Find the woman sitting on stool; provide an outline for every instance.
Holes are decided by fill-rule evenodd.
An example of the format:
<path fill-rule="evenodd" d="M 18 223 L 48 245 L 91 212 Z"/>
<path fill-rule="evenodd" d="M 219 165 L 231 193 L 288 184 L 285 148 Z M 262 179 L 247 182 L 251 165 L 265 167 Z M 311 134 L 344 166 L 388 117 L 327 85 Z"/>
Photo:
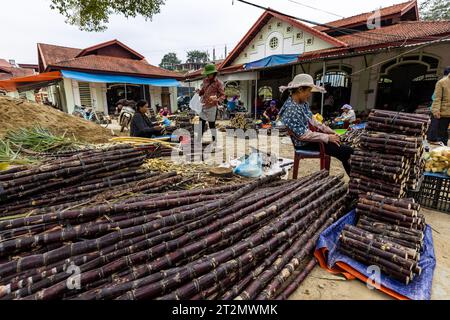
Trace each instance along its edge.
<path fill-rule="evenodd" d="M 295 134 L 294 145 L 296 149 L 299 148 L 303 150 L 316 151 L 320 150 L 320 142 L 325 143 L 325 149 L 327 154 L 340 160 L 344 167 L 347 174 L 350 174 L 350 166 L 349 161 L 354 150 L 350 147 L 341 145 L 339 136 L 330 128 L 317 122 L 314 118 L 307 101 L 310 97 L 312 92 L 324 92 L 324 89 L 315 85 L 312 77 L 307 74 L 301 74 L 296 76 L 288 86 L 279 88 L 283 93 L 283 98 L 287 99 L 280 111 L 280 119 L 288 129 Z"/>
<path fill-rule="evenodd" d="M 149 110 L 148 103 L 142 100 L 137 103 L 136 108 L 136 112 L 131 122 L 130 129 L 130 134 L 132 137 L 151 138 L 162 135 L 164 130 L 160 125 L 156 123 L 152 123 L 150 119 L 148 118 L 147 114 Z"/>

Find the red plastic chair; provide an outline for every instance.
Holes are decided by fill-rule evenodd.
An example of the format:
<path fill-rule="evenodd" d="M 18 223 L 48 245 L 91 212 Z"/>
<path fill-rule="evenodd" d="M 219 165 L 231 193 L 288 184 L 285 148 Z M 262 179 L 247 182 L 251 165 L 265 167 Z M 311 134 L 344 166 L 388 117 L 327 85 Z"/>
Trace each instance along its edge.
<path fill-rule="evenodd" d="M 293 179 L 298 179 L 298 175 L 299 171 L 300 161 L 304 159 L 320 159 L 320 169 L 330 171 L 331 157 L 326 154 L 325 147 L 325 143 L 319 143 L 320 147 L 320 151 L 316 151 L 304 150 L 300 148 L 296 148 L 295 152 L 294 161 L 293 175 Z M 295 147 L 296 135 L 290 130 L 287 131 Z"/>

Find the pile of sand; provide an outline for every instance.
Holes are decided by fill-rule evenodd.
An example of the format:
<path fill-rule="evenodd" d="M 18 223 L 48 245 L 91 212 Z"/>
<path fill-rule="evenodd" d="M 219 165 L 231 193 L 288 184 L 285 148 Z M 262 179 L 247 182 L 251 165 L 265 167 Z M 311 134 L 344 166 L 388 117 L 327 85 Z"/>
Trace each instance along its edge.
<path fill-rule="evenodd" d="M 0 138 L 4 137 L 7 131 L 22 128 L 28 128 L 37 125 L 48 129 L 57 134 L 62 134 L 66 133 L 66 137 L 74 137 L 81 142 L 96 143 L 102 143 L 107 142 L 112 137 L 111 130 L 106 129 L 96 124 L 77 117 L 72 116 L 50 107 L 43 105 L 22 100 L 14 99 L 7 97 L 0 97 Z"/>

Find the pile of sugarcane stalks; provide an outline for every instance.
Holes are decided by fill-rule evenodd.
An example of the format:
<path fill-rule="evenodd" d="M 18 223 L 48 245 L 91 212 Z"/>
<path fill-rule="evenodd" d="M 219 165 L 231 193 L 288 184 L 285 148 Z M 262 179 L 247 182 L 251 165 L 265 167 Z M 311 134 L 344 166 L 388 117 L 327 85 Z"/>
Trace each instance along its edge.
<path fill-rule="evenodd" d="M 342 137 L 341 135 L 341 142 L 346 145 L 356 148 L 360 147 L 360 142 L 361 138 L 365 133 L 365 129 L 358 129 L 356 130 L 350 130 L 346 132 Z"/>
<path fill-rule="evenodd" d="M 359 217 L 359 221 L 357 226 L 346 225 L 340 237 L 340 250 L 356 260 L 369 265 L 376 265 L 389 276 L 407 285 L 423 272 L 419 266 L 420 254 L 423 250 L 424 232 L 426 225 L 424 216 L 419 213 L 421 207 L 412 200 L 387 198 L 373 193 L 369 193 L 360 197 L 356 210 Z"/>
<path fill-rule="evenodd" d="M 245 184 L 204 189 L 153 194 L 123 200 L 105 205 L 92 205 L 81 209 L 55 210 L 39 215 L 29 216 L 0 222 L 0 299 L 50 300 L 57 299 L 91 300 L 96 299 L 138 300 L 143 299 L 266 299 L 283 298 L 297 286 L 312 269 L 310 262 L 319 235 L 345 213 L 347 189 L 341 177 L 330 177 L 323 171 L 296 181 L 280 181 L 282 173 Z M 73 270 L 77 270 L 75 278 L 71 278 Z M 299 274 L 306 262 L 306 268 Z"/>
<path fill-rule="evenodd" d="M 408 190 L 413 190 L 417 188 L 421 179 L 424 169 L 423 155 L 424 151 L 423 142 L 431 121 L 429 117 L 411 114 L 389 112 L 389 111 L 374 110 L 369 117 L 367 130 L 360 138 L 359 148 L 350 159 L 352 170 L 350 188 L 351 193 L 358 195 L 373 191 L 385 196 L 397 198 L 402 198 L 406 196 Z"/>
<path fill-rule="evenodd" d="M 66 154 L 62 157 L 48 161 L 42 164 L 29 167 L 20 167 L 9 171 L 5 171 L 0 174 L 0 217 L 25 214 L 35 210 L 41 211 L 49 208 L 61 209 L 68 208 L 74 205 L 78 206 L 94 197 L 98 197 L 104 200 L 110 200 L 121 194 L 130 193 L 158 192 L 177 183 L 181 182 L 182 178 L 175 173 L 160 174 L 139 169 L 147 157 L 143 152 L 128 145 L 117 145 L 106 149 L 81 151 L 72 155 Z"/>
<path fill-rule="evenodd" d="M 421 136 L 426 135 L 430 124 L 430 117 L 427 115 L 396 112 L 380 110 L 373 110 L 368 117 L 367 129 L 371 131 L 376 131 L 401 134 L 412 136 Z"/>

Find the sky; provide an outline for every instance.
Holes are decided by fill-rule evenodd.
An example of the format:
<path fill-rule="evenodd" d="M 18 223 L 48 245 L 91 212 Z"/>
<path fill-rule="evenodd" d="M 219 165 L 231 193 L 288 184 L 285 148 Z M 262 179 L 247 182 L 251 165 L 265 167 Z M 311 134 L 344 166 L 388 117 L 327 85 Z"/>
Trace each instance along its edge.
<path fill-rule="evenodd" d="M 37 63 L 37 43 L 45 43 L 78 48 L 83 48 L 114 39 L 118 39 L 146 57 L 150 64 L 158 65 L 165 53 L 176 52 L 179 58 L 184 61 L 188 50 L 200 50 L 212 52 L 215 47 L 217 59 L 224 55 L 226 44 L 230 52 L 264 11 L 233 0 L 167 0 L 160 13 L 153 17 L 152 21 L 146 21 L 140 17 L 129 19 L 118 16 L 111 17 L 107 31 L 96 33 L 79 31 L 77 27 L 65 23 L 65 18 L 56 11 L 50 9 L 50 0 L 1 0 L 0 25 L 2 32 L 0 48 L 0 59 L 14 59 L 18 63 Z M 339 19 L 339 16 L 347 17 L 405 1 L 406 0 L 372 0 L 368 1 L 344 0 L 248 0 L 251 2 L 302 18 L 323 23 Z M 312 9 L 293 2 L 297 2 L 317 8 Z"/>

